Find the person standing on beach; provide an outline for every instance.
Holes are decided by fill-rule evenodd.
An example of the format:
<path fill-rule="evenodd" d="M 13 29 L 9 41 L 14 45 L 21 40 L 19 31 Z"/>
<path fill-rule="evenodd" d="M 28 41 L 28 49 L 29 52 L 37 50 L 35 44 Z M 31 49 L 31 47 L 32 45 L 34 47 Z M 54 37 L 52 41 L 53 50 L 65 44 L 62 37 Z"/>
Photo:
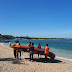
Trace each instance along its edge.
<path fill-rule="evenodd" d="M 17 59 L 18 57 L 18 53 L 20 53 L 20 61 L 21 59 L 21 51 L 20 50 L 16 50 L 17 54 Z M 20 45 L 19 41 L 17 41 L 16 45 Z"/>
<path fill-rule="evenodd" d="M 48 44 L 46 44 L 45 51 L 45 60 L 49 54 L 49 49 Z"/>
<path fill-rule="evenodd" d="M 30 61 L 33 60 L 34 49 L 34 45 L 33 47 L 34 43 L 32 43 L 32 44 L 29 48 L 30 57 Z"/>
<path fill-rule="evenodd" d="M 31 46 L 31 42 L 28 42 L 30 43 L 26 46 L 30 47 Z"/>
<path fill-rule="evenodd" d="M 16 59 L 16 49 L 13 47 L 16 45 L 17 41 L 15 41 L 15 42 L 12 46 L 11 44 L 11 48 L 15 49 L 14 50 L 14 56 Z"/>
<path fill-rule="evenodd" d="M 16 41 L 15 42 L 12 46 L 11 44 L 11 48 L 13 48 L 14 48 L 14 55 L 15 59 L 17 57 L 18 59 L 18 50 L 15 50 L 17 49 L 13 47 L 15 46 L 18 45 L 20 45 L 19 41 L 18 40 Z M 21 51 L 19 51 L 20 53 L 20 60 L 21 58 Z"/>
<path fill-rule="evenodd" d="M 41 47 L 40 42 L 38 48 L 41 49 Z M 40 51 L 38 51 L 38 59 L 39 57 Z"/>
<path fill-rule="evenodd" d="M 11 47 L 11 42 L 9 42 L 9 46 Z"/>
<path fill-rule="evenodd" d="M 30 43 L 26 46 L 29 47 L 31 46 L 31 42 L 28 42 Z M 30 52 L 29 54 L 29 59 L 30 57 Z"/>

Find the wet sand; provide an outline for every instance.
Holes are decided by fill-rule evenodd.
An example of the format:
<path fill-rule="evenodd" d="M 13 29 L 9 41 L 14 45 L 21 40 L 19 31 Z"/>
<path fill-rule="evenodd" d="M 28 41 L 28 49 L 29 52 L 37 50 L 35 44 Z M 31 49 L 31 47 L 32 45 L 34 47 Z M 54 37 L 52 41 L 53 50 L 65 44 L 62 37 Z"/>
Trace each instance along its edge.
<path fill-rule="evenodd" d="M 60 59 L 54 58 L 56 59 L 52 60 L 49 58 L 47 59 L 47 63 L 45 63 L 45 61 L 44 56 L 41 56 L 41 60 L 40 58 L 39 60 L 37 54 L 34 55 L 34 61 L 32 62 L 33 61 L 29 61 L 29 54 L 25 52 L 22 52 L 22 59 L 20 60 L 14 58 L 13 53 L 13 48 L 8 47 L 4 45 L 0 44 L 0 72 L 72 72 L 72 62 Z"/>

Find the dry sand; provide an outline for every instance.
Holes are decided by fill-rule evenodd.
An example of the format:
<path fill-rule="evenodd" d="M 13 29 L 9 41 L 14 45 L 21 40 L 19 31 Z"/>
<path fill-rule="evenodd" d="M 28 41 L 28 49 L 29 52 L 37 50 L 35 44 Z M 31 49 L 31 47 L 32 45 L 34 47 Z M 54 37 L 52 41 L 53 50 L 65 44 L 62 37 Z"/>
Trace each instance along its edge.
<path fill-rule="evenodd" d="M 35 56 L 34 54 L 34 61 L 32 62 L 33 61 L 29 61 L 29 58 L 28 53 L 22 52 L 22 60 L 20 60 L 14 59 L 13 53 L 13 49 L 11 48 L 0 44 L 0 72 L 72 72 L 72 62 L 67 61 L 59 59 L 51 60 L 52 59 L 47 59 L 47 63 L 44 63 L 44 56 L 40 57 L 43 59 L 38 59 L 36 54 Z"/>

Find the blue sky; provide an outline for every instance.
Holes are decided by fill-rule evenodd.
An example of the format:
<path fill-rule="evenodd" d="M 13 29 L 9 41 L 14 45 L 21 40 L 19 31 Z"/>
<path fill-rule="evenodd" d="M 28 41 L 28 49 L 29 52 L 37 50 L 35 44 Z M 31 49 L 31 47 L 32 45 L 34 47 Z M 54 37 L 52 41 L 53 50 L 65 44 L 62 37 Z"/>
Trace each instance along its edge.
<path fill-rule="evenodd" d="M 21 36 L 39 37 L 55 38 L 72 38 L 72 0 L 0 0 L 0 33 L 6 35 Z"/>

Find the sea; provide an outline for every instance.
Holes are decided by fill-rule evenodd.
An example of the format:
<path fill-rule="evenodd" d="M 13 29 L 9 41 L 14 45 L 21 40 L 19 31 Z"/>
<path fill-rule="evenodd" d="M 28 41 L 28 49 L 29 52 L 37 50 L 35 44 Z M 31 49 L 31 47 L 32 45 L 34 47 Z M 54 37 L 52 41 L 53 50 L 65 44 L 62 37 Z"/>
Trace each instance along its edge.
<path fill-rule="evenodd" d="M 56 58 L 60 58 L 66 60 L 72 61 L 72 40 L 68 39 L 62 39 L 64 40 L 60 39 L 62 40 L 58 39 L 60 40 L 56 39 L 52 40 L 44 39 L 46 40 L 42 39 L 44 40 L 39 39 L 41 40 L 31 39 L 33 40 L 29 39 L 30 40 L 19 40 L 20 45 L 25 45 L 26 47 L 29 42 L 30 42 L 34 43 L 34 47 L 37 48 L 40 42 L 41 46 L 41 48 L 44 49 L 47 43 L 49 46 L 50 50 L 49 51 L 53 52 L 56 56 Z M 4 45 L 2 44 L 9 46 L 9 43 L 7 42 L 0 42 L 0 44 L 1 44 Z M 11 41 L 11 45 L 12 44 L 17 40 L 9 40 Z"/>

